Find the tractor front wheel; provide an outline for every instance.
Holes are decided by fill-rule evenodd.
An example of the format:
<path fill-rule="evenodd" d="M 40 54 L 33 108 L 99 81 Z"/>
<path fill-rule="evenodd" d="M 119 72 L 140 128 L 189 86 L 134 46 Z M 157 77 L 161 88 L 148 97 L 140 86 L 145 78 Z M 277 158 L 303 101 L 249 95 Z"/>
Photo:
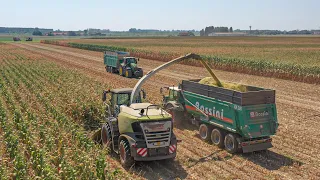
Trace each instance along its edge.
<path fill-rule="evenodd" d="M 125 72 L 125 76 L 128 78 L 131 78 L 132 77 L 132 73 L 130 69 L 129 71 L 128 68 Z"/>
<path fill-rule="evenodd" d="M 134 164 L 134 160 L 132 156 L 131 155 L 130 150 L 130 146 L 127 140 L 121 140 L 119 144 L 120 157 L 120 161 L 123 167 L 128 168 L 129 168 Z"/>
<path fill-rule="evenodd" d="M 173 122 L 175 123 L 179 123 L 182 122 L 182 121 L 184 117 L 184 115 L 182 111 L 179 111 L 175 110 L 173 105 L 169 103 L 165 106 L 165 110 L 170 114 L 171 114 Z"/>

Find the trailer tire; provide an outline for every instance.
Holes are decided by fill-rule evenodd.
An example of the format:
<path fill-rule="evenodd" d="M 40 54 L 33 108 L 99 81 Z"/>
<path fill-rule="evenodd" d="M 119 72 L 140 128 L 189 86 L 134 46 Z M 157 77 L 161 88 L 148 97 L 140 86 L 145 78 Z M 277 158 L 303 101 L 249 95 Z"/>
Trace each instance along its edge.
<path fill-rule="evenodd" d="M 114 73 L 114 68 L 110 66 L 110 73 Z"/>
<path fill-rule="evenodd" d="M 125 139 L 124 139 L 120 141 L 119 145 L 120 161 L 122 166 L 126 168 L 130 168 L 134 163 L 134 160 L 132 156 L 131 155 L 129 142 Z"/>
<path fill-rule="evenodd" d="M 109 71 L 108 70 L 108 66 L 105 67 L 105 68 L 108 73 Z"/>
<path fill-rule="evenodd" d="M 224 146 L 224 142 L 225 136 L 224 132 L 221 129 L 215 128 L 211 131 L 211 139 L 212 143 L 220 148 L 223 148 Z"/>
<path fill-rule="evenodd" d="M 109 150 L 113 149 L 112 148 L 112 140 L 111 129 L 109 125 L 107 124 L 106 124 L 102 126 L 101 131 L 101 138 L 102 146 L 103 148 L 107 148 Z"/>
<path fill-rule="evenodd" d="M 238 152 L 239 148 L 238 149 L 239 145 L 238 140 L 237 141 L 238 135 L 231 133 L 230 133 L 226 135 L 224 141 L 225 150 L 230 153 L 232 154 Z"/>
<path fill-rule="evenodd" d="M 211 143 L 211 140 L 210 133 L 212 129 L 212 127 L 207 125 L 208 124 L 201 124 L 199 128 L 199 134 L 201 139 L 207 142 Z"/>

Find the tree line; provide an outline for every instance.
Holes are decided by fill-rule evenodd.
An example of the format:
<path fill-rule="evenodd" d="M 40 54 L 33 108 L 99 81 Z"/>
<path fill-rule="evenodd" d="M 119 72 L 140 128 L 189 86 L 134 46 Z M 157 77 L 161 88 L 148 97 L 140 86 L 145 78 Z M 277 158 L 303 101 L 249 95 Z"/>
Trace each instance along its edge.
<path fill-rule="evenodd" d="M 220 27 L 208 26 L 210 27 L 205 27 L 205 29 L 202 29 L 200 32 L 200 36 L 209 36 L 210 33 L 226 33 L 230 32 L 231 33 L 233 32 L 233 28 L 231 26 L 230 28 L 226 27 Z"/>

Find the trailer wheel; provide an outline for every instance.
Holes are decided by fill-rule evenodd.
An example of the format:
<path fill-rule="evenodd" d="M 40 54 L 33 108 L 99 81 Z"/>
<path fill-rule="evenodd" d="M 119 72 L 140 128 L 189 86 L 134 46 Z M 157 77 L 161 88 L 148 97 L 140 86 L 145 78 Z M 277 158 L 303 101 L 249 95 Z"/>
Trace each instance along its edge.
<path fill-rule="evenodd" d="M 201 124 L 199 128 L 199 134 L 201 139 L 210 143 L 211 138 L 209 134 L 210 134 L 212 128 L 209 126 L 205 124 Z"/>
<path fill-rule="evenodd" d="M 114 73 L 114 68 L 110 66 L 110 73 Z"/>
<path fill-rule="evenodd" d="M 225 150 L 228 152 L 232 154 L 237 152 L 238 150 L 238 146 L 239 144 L 237 140 L 238 135 L 230 133 L 226 135 L 224 141 Z"/>
<path fill-rule="evenodd" d="M 123 167 L 128 168 L 129 168 L 134 164 L 134 160 L 132 156 L 131 158 L 130 147 L 130 146 L 127 140 L 121 140 L 119 145 L 120 157 L 120 161 Z"/>
<path fill-rule="evenodd" d="M 105 68 L 108 73 L 109 71 L 108 66 L 105 67 Z"/>
<path fill-rule="evenodd" d="M 111 129 L 109 125 L 107 124 L 106 124 L 102 126 L 101 130 L 101 134 L 102 146 L 108 148 L 106 149 L 111 150 L 112 146 L 112 142 Z"/>
<path fill-rule="evenodd" d="M 224 138 L 225 140 L 224 132 L 221 130 L 217 128 L 214 128 L 211 133 L 211 139 L 212 143 L 220 148 L 223 148 L 224 146 Z"/>

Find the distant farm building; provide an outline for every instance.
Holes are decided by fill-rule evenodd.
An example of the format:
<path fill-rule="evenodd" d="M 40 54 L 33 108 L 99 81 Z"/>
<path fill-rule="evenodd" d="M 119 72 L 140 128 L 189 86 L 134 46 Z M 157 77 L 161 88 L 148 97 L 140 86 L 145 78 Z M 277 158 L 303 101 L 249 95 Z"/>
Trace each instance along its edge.
<path fill-rule="evenodd" d="M 67 32 L 53 32 L 53 35 L 56 36 L 66 36 L 67 34 Z"/>
<path fill-rule="evenodd" d="M 313 34 L 316 35 L 320 35 L 320 30 L 318 31 L 314 31 Z"/>
<path fill-rule="evenodd" d="M 195 36 L 194 33 L 190 32 L 181 32 L 177 35 L 180 36 Z"/>

